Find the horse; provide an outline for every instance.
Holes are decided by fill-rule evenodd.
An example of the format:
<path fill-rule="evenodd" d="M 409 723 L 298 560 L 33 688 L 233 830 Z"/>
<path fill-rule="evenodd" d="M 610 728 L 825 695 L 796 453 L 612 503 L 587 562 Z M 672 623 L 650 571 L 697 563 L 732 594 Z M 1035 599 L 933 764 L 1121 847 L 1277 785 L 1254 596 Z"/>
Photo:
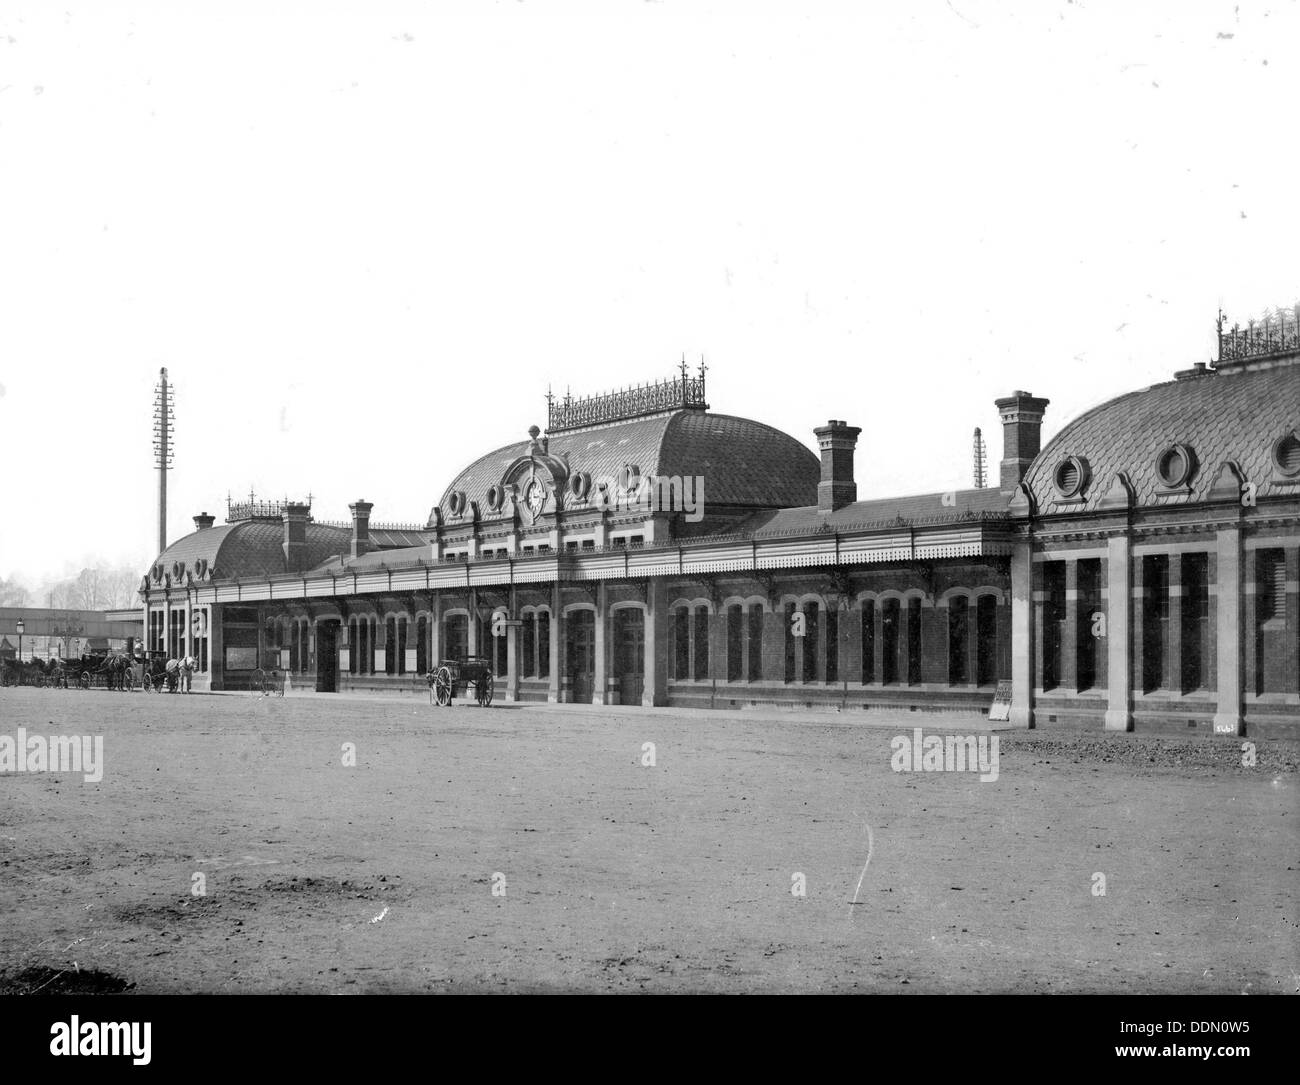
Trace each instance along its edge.
<path fill-rule="evenodd" d="M 95 673 L 106 674 L 108 689 L 116 691 L 129 691 L 131 687 L 132 662 L 129 657 L 122 655 L 109 655 Z"/>
<path fill-rule="evenodd" d="M 197 669 L 198 662 L 195 657 L 187 655 L 180 660 L 180 676 L 182 687 L 182 691 L 187 694 L 191 692 L 192 680 L 192 675 Z"/>

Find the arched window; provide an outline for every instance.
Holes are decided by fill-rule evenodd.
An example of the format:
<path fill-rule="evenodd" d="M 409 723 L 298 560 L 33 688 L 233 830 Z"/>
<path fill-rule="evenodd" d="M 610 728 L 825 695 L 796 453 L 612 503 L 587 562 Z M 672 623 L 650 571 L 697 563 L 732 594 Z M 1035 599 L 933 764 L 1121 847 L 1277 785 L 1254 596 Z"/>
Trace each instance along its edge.
<path fill-rule="evenodd" d="M 695 609 L 693 627 L 693 656 L 694 662 L 693 675 L 696 680 L 703 680 L 709 678 L 710 668 L 709 622 L 709 614 L 707 608 L 701 606 Z"/>
<path fill-rule="evenodd" d="M 886 599 L 882 608 L 881 633 L 882 641 L 882 683 L 886 685 L 898 684 L 899 680 L 899 637 L 901 621 L 901 609 L 899 599 Z"/>
<path fill-rule="evenodd" d="M 977 683 L 981 686 L 993 684 L 997 681 L 998 675 L 997 642 L 997 600 L 994 596 L 985 594 L 979 597 L 976 610 L 977 632 Z"/>
<path fill-rule="evenodd" d="M 759 681 L 762 677 L 762 647 L 764 623 L 764 612 L 761 604 L 753 604 L 749 609 L 749 631 L 747 676 L 749 681 Z"/>
<path fill-rule="evenodd" d="M 741 604 L 731 604 L 727 609 L 727 682 L 742 681 L 744 666 L 743 652 L 744 608 Z"/>
<path fill-rule="evenodd" d="M 538 667 L 537 674 L 539 678 L 548 678 L 550 674 L 550 630 L 551 616 L 548 610 L 537 612 L 537 649 Z"/>
<path fill-rule="evenodd" d="M 800 641 L 795 635 L 795 616 L 797 609 L 797 604 L 791 602 L 786 604 L 783 609 L 784 631 L 784 680 L 787 684 L 795 681 L 797 652 Z"/>
<path fill-rule="evenodd" d="M 839 650 L 839 613 L 837 609 L 831 608 L 826 611 L 825 618 L 825 679 L 827 683 L 838 682 L 839 678 L 838 670 Z"/>
<path fill-rule="evenodd" d="M 449 615 L 445 620 L 445 642 L 444 654 L 447 659 L 456 660 L 462 660 L 470 654 L 469 637 L 469 625 L 468 616 L 464 614 Z"/>
<path fill-rule="evenodd" d="M 948 681 L 950 685 L 966 685 L 969 680 L 969 600 L 962 595 L 950 599 L 948 605 Z"/>
<path fill-rule="evenodd" d="M 915 597 L 908 599 L 907 672 L 907 685 L 918 685 L 921 681 L 922 627 L 921 620 L 921 599 Z"/>
<path fill-rule="evenodd" d="M 686 607 L 679 607 L 674 611 L 673 634 L 674 678 L 685 679 L 690 677 L 690 610 Z"/>
<path fill-rule="evenodd" d="M 802 644 L 802 681 L 811 682 L 817 679 L 818 638 L 820 633 L 820 610 L 814 602 L 806 602 L 802 608 L 805 620 Z"/>
<path fill-rule="evenodd" d="M 537 673 L 536 647 L 537 641 L 537 624 L 538 616 L 535 612 L 525 615 L 522 630 L 522 659 L 521 671 L 522 677 L 535 677 Z"/>
<path fill-rule="evenodd" d="M 862 683 L 866 685 L 875 682 L 875 604 L 874 600 L 864 600 L 861 604 L 861 661 Z"/>
<path fill-rule="evenodd" d="M 504 676 L 508 673 L 508 652 L 509 632 L 507 628 L 503 627 L 499 631 L 499 635 L 492 635 L 492 642 L 494 651 L 493 658 L 493 671 L 495 675 Z M 496 619 L 494 615 L 489 632 L 496 632 Z"/>

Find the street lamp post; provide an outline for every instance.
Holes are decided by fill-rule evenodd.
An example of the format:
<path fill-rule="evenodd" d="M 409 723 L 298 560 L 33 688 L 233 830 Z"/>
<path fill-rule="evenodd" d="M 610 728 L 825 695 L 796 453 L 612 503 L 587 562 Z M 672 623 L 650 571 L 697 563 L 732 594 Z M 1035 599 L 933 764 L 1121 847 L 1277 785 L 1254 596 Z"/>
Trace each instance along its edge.
<path fill-rule="evenodd" d="M 25 626 L 23 620 L 19 619 L 16 624 L 16 630 L 19 639 L 18 650 L 18 661 L 22 663 L 22 638 L 25 630 Z"/>

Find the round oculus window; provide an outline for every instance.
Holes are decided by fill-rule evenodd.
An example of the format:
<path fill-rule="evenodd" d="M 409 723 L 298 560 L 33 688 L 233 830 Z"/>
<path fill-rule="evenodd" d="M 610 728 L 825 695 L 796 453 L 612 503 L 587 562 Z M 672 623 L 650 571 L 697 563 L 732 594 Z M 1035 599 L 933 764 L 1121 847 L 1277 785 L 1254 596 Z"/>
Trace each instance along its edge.
<path fill-rule="evenodd" d="M 1073 499 L 1081 495 L 1088 481 L 1089 472 L 1087 462 L 1080 457 L 1068 456 L 1058 464 L 1053 475 L 1053 484 L 1059 496 L 1064 499 Z"/>
<path fill-rule="evenodd" d="M 1294 431 L 1280 437 L 1273 445 L 1272 456 L 1274 465 L 1278 472 L 1287 478 L 1295 478 L 1300 477 L 1300 434 Z"/>
<path fill-rule="evenodd" d="M 1186 486 L 1193 472 L 1195 464 L 1194 454 L 1189 446 L 1179 443 L 1166 448 L 1157 458 L 1156 465 L 1158 476 L 1165 487 L 1173 489 Z"/>

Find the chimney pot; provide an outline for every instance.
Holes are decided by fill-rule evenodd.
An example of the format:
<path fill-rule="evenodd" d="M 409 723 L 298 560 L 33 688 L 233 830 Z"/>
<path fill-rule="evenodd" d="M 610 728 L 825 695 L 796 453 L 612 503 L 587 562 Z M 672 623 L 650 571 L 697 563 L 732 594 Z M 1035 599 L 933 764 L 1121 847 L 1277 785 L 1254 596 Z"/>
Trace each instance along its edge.
<path fill-rule="evenodd" d="M 373 504 L 361 499 L 349 505 L 353 521 L 353 528 L 350 552 L 351 557 L 355 559 L 369 552 L 373 549 L 369 533 L 369 519 Z"/>
<path fill-rule="evenodd" d="M 215 522 L 215 516 L 208 514 L 206 511 L 194 516 L 193 520 L 196 530 L 204 530 L 213 526 Z"/>
<path fill-rule="evenodd" d="M 821 478 L 818 485 L 818 509 L 822 512 L 832 512 L 857 500 L 857 491 L 854 475 L 853 459 L 860 428 L 847 425 L 844 421 L 831 419 L 826 426 L 815 428 L 821 455 Z"/>
<path fill-rule="evenodd" d="M 1041 424 L 1049 399 L 1035 397 L 1027 391 L 1017 390 L 1011 396 L 995 400 L 1004 428 L 1004 450 L 1000 468 L 1000 491 L 1008 495 L 1013 494 L 1041 449 Z"/>
<path fill-rule="evenodd" d="M 282 515 L 284 530 L 283 550 L 285 558 L 286 571 L 295 572 L 301 571 L 306 567 L 307 549 L 306 528 L 310 518 L 310 506 L 302 503 L 285 503 Z"/>

